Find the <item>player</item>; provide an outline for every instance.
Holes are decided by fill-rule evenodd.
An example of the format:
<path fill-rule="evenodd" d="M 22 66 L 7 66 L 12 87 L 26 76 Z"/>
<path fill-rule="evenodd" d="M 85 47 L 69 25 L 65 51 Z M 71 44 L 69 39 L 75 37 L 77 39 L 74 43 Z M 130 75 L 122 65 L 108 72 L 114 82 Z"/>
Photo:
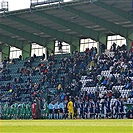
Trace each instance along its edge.
<path fill-rule="evenodd" d="M 87 119 L 88 117 L 88 108 L 89 104 L 88 106 L 88 101 L 85 101 L 84 106 L 84 119 Z"/>
<path fill-rule="evenodd" d="M 100 100 L 97 100 L 96 104 L 95 105 L 95 114 L 96 112 L 95 117 L 97 119 L 101 118 L 100 117 Z"/>
<path fill-rule="evenodd" d="M 14 119 L 18 119 L 18 103 L 14 103 L 14 107 L 13 105 L 14 109 L 14 114 L 13 117 L 14 115 Z"/>
<path fill-rule="evenodd" d="M 21 103 L 19 103 L 18 106 L 18 119 L 21 119 Z"/>
<path fill-rule="evenodd" d="M 114 104 L 115 108 L 115 118 L 118 118 L 119 104 L 119 100 L 117 99 Z"/>
<path fill-rule="evenodd" d="M 80 108 L 80 103 L 78 101 L 77 112 L 77 118 L 79 118 L 80 120 L 81 116 L 80 111 L 81 113 Z"/>
<path fill-rule="evenodd" d="M 68 111 L 68 116 L 69 120 L 71 117 L 73 119 L 74 114 L 73 103 L 71 99 L 70 100 L 67 105 Z"/>
<path fill-rule="evenodd" d="M 58 103 L 57 101 L 54 105 L 54 119 L 58 119 L 58 112 L 59 108 Z"/>
<path fill-rule="evenodd" d="M 34 100 L 34 103 L 32 105 L 32 118 L 35 119 L 36 119 L 36 108 L 37 104 L 36 106 L 36 100 Z"/>
<path fill-rule="evenodd" d="M 63 119 L 64 107 L 64 105 L 62 101 L 59 105 L 59 119 Z"/>
<path fill-rule="evenodd" d="M 26 119 L 29 119 L 30 118 L 30 114 L 31 110 L 30 103 L 27 103 L 25 107 L 26 107 L 25 110 L 26 115 Z"/>
<path fill-rule="evenodd" d="M 48 115 L 48 105 L 46 100 L 43 106 L 42 112 L 41 115 L 42 113 L 42 118 L 45 119 L 47 119 Z"/>
<path fill-rule="evenodd" d="M 93 100 L 91 98 L 90 100 L 90 104 L 89 102 L 90 110 L 90 118 L 94 118 L 95 110 L 95 105 Z"/>
<path fill-rule="evenodd" d="M 80 104 L 80 118 L 82 118 L 83 120 L 84 116 L 84 103 L 82 101 Z"/>
<path fill-rule="evenodd" d="M 54 104 L 53 106 L 52 102 L 48 105 L 49 111 L 49 119 L 52 119 L 53 118 L 53 114 Z"/>
<path fill-rule="evenodd" d="M 10 111 L 11 119 L 14 119 L 14 105 L 13 103 L 10 107 Z"/>
<path fill-rule="evenodd" d="M 23 120 L 25 117 L 26 110 L 26 106 L 25 103 L 22 103 L 21 108 L 21 114 Z"/>
<path fill-rule="evenodd" d="M 7 101 L 6 104 L 4 106 L 4 118 L 7 119 L 8 119 L 9 107 L 9 105 Z"/>
<path fill-rule="evenodd" d="M 75 99 L 74 106 L 74 118 L 78 118 L 78 103 L 77 99 Z"/>
<path fill-rule="evenodd" d="M 68 112 L 67 103 L 68 105 L 67 101 L 65 102 L 64 103 L 64 114 L 63 118 L 67 119 L 68 117 Z"/>
<path fill-rule="evenodd" d="M 111 108 L 110 99 L 108 97 L 106 102 L 107 112 L 107 118 L 111 118 Z"/>

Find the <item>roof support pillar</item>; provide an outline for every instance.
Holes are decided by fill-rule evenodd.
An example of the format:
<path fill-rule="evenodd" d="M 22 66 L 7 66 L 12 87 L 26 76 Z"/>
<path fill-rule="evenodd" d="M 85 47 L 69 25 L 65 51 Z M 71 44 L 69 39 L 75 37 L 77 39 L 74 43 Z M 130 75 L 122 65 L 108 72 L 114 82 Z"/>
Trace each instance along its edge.
<path fill-rule="evenodd" d="M 22 50 L 22 55 L 23 59 L 25 59 L 31 57 L 31 49 L 32 45 L 30 44 L 24 44 Z"/>
<path fill-rule="evenodd" d="M 10 53 L 10 46 L 3 44 L 2 43 L 0 50 L 2 53 L 2 62 L 4 58 L 5 57 L 9 57 Z"/>
<path fill-rule="evenodd" d="M 101 54 L 102 52 L 101 48 L 101 44 L 105 45 L 106 50 L 107 48 L 107 36 L 101 36 L 101 38 L 99 40 L 98 50 L 98 54 Z M 100 43 L 101 42 L 103 43 Z"/>
<path fill-rule="evenodd" d="M 70 54 L 73 54 L 74 51 L 76 51 L 80 52 L 80 39 L 76 39 L 75 42 L 74 40 L 72 44 L 70 44 Z"/>
<path fill-rule="evenodd" d="M 52 52 L 55 52 L 55 41 L 51 41 L 47 43 L 49 44 L 46 45 L 46 47 L 49 52 L 50 55 Z"/>
<path fill-rule="evenodd" d="M 127 50 L 131 50 L 132 46 L 132 43 L 133 41 L 132 41 L 128 39 L 126 39 L 127 49 Z"/>
<path fill-rule="evenodd" d="M 133 39 L 133 32 L 131 32 L 128 36 L 128 38 L 126 40 L 127 46 L 127 50 L 131 50 L 132 46 Z M 130 39 L 131 37 L 132 39 Z"/>

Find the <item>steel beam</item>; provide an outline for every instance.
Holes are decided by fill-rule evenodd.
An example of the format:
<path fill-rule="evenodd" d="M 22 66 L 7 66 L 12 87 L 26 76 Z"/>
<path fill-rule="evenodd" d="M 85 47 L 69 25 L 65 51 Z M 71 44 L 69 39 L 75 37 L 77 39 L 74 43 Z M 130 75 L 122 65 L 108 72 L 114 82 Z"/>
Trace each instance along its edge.
<path fill-rule="evenodd" d="M 133 40 L 133 38 L 129 35 L 133 33 L 133 31 L 122 26 L 118 24 L 116 24 L 114 23 L 101 18 L 90 14 L 79 10 L 75 9 L 71 7 L 69 7 L 65 6 L 67 7 L 62 7 L 63 10 L 70 12 L 77 15 L 78 16 L 82 18 L 92 22 L 98 25 L 100 25 L 100 26 L 105 28 L 117 34 L 129 39 L 129 40 Z"/>
<path fill-rule="evenodd" d="M 78 38 L 78 37 L 68 34 L 64 32 L 62 32 L 52 28 L 39 24 L 36 23 L 22 18 L 15 16 L 9 16 L 7 17 L 13 20 L 23 24 L 30 27 L 42 32 L 46 33 L 56 38 L 57 38 L 57 40 L 63 41 L 67 43 L 72 44 L 72 42 Z"/>
<path fill-rule="evenodd" d="M 115 7 L 111 5 L 109 5 L 100 1 L 100 0 L 97 1 L 92 4 L 94 4 L 100 7 L 110 11 L 113 12 L 113 13 L 118 15 L 130 21 L 132 21 L 133 19 L 133 17 L 131 13 L 129 12 L 127 12 L 119 8 Z"/>
<path fill-rule="evenodd" d="M 2 42 L 11 46 L 13 46 L 22 50 L 23 50 L 23 48 L 27 42 L 25 41 L 21 41 L 17 39 L 9 37 L 9 36 L 4 35 L 0 34 L 0 41 L 2 41 Z M 30 52 L 26 49 L 24 51 L 26 52 Z M 30 44 L 29 43 L 29 45 L 30 45 Z"/>
<path fill-rule="evenodd" d="M 15 34 L 21 37 L 22 37 L 28 41 L 30 41 L 44 46 L 48 41 L 48 39 L 43 38 L 37 35 L 35 35 L 31 33 L 21 30 L 20 30 L 16 28 L 14 28 L 4 24 L 0 24 L 0 29 L 10 32 L 10 33 Z"/>
<path fill-rule="evenodd" d="M 84 36 L 85 36 L 92 39 L 96 41 L 100 41 L 100 43 L 104 43 L 101 39 L 101 37 L 105 36 L 104 37 L 108 36 L 103 33 L 93 30 L 89 28 L 87 28 L 83 26 L 73 22 L 65 20 L 61 18 L 48 14 L 42 11 L 43 12 L 34 12 L 34 14 L 38 14 L 37 15 L 42 17 L 45 18 L 46 18 L 54 22 L 55 23 L 60 24 L 60 25 L 65 27 L 66 28 L 70 29 L 71 31 L 75 31 L 83 35 Z"/>

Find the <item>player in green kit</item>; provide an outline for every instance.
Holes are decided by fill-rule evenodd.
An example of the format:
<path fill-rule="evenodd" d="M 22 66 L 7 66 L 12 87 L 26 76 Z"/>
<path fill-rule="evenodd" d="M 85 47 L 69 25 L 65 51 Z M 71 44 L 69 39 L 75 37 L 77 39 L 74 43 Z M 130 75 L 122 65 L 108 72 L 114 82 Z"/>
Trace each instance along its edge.
<path fill-rule="evenodd" d="M 43 119 L 47 119 L 48 117 L 48 105 L 46 100 L 43 106 L 43 110 L 42 108 L 41 113 Z"/>
<path fill-rule="evenodd" d="M 20 116 L 21 114 L 21 119 L 24 119 L 25 117 L 26 110 L 25 103 L 22 103 L 21 105 L 21 109 Z"/>
<path fill-rule="evenodd" d="M 14 119 L 18 119 L 18 103 L 17 102 L 13 104 L 15 105 L 13 106 L 14 108 L 14 114 L 13 115 Z"/>
<path fill-rule="evenodd" d="M 14 105 L 13 103 L 10 107 L 10 118 L 13 119 L 14 117 Z"/>
<path fill-rule="evenodd" d="M 9 105 L 7 101 L 4 106 L 4 118 L 7 119 L 8 119 L 9 111 Z"/>
<path fill-rule="evenodd" d="M 19 103 L 18 106 L 18 119 L 21 119 L 21 103 Z"/>
<path fill-rule="evenodd" d="M 26 119 L 30 119 L 31 113 L 31 107 L 30 103 L 27 103 L 25 107 L 25 111 L 26 117 L 25 115 Z"/>

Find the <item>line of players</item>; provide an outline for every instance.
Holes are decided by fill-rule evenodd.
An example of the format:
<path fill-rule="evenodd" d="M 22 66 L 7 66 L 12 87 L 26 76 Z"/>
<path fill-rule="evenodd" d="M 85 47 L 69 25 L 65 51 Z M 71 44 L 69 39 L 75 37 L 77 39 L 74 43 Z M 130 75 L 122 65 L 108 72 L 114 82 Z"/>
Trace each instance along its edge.
<path fill-rule="evenodd" d="M 96 119 L 105 118 L 117 118 L 122 119 L 126 117 L 127 109 L 126 111 L 126 106 L 124 104 L 122 99 L 118 99 L 113 103 L 112 104 L 109 98 L 107 99 L 97 100 L 95 103 L 92 99 L 88 101 L 80 101 L 76 100 L 73 103 L 71 99 L 68 103 L 64 103 L 62 102 L 58 104 L 58 102 L 57 101 L 54 105 L 52 102 L 48 105 L 49 112 L 49 114 L 48 118 L 51 119 L 62 119 L 71 118 L 88 119 L 93 119 L 98 118 Z M 46 114 L 45 115 L 46 117 Z"/>
<path fill-rule="evenodd" d="M 46 119 L 58 119 L 77 118 L 81 119 L 106 118 L 125 118 L 126 116 L 127 111 L 122 99 L 117 99 L 113 104 L 111 103 L 109 98 L 107 99 L 97 100 L 95 103 L 92 99 L 88 101 L 74 100 L 74 103 L 70 98 L 70 101 L 68 102 L 58 102 L 54 103 L 52 102 L 48 104 L 45 102 L 43 106 L 43 109 L 41 109 L 40 113 L 41 118 Z M 36 103 L 34 103 L 33 102 L 32 107 L 30 103 L 15 103 L 11 105 L 7 102 L 6 103 L 4 106 L 3 111 L 1 111 L 2 115 L 1 116 L 2 119 L 31 119 L 31 118 L 35 119 L 38 118 L 34 115 L 38 114 L 35 112 L 37 111 L 33 105 L 35 104 L 36 106 Z"/>
<path fill-rule="evenodd" d="M 7 102 L 6 102 L 1 112 L 2 113 L 1 116 L 2 119 L 30 119 L 31 117 L 31 107 L 30 103 L 14 103 L 11 105 Z"/>

